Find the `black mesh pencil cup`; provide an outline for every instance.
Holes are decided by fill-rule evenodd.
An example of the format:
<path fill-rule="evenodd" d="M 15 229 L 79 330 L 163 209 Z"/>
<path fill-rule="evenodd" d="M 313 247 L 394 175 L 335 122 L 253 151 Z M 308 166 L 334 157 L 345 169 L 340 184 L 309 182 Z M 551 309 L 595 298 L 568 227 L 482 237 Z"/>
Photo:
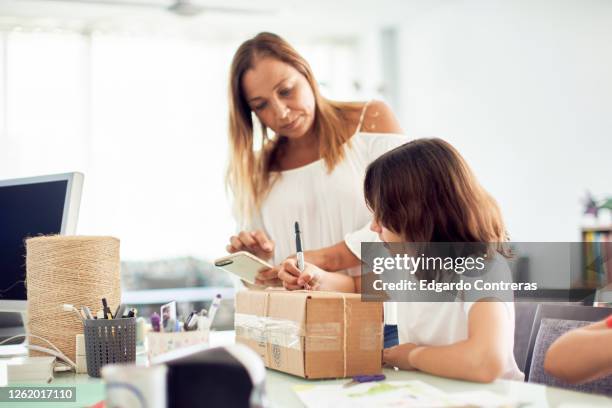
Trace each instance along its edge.
<path fill-rule="evenodd" d="M 84 323 L 84 335 L 86 350 L 87 371 L 89 376 L 96 377 L 100 377 L 100 369 L 107 364 L 116 363 L 135 362 L 136 358 L 136 318 L 122 318 L 120 319 L 87 319 Z"/>

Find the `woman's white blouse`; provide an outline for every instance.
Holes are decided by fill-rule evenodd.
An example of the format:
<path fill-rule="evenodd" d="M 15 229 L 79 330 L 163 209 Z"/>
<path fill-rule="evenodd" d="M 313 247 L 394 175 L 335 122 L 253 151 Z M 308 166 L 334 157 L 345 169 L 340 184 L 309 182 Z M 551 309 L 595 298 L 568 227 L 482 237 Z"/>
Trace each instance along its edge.
<path fill-rule="evenodd" d="M 274 263 L 277 264 L 296 251 L 295 244 L 294 223 L 298 221 L 302 231 L 302 244 L 304 250 L 313 250 L 333 245 L 344 240 L 347 234 L 357 233 L 363 235 L 371 220 L 371 213 L 364 202 L 363 183 L 367 166 L 382 154 L 408 141 L 405 136 L 394 134 L 364 133 L 358 132 L 350 140 L 350 145 L 345 145 L 345 158 L 329 173 L 322 159 L 299 168 L 280 172 L 280 178 L 276 181 L 263 203 L 259 216 L 254 219 L 252 228 L 262 228 L 275 243 Z M 372 233 L 365 237 L 377 237 Z"/>

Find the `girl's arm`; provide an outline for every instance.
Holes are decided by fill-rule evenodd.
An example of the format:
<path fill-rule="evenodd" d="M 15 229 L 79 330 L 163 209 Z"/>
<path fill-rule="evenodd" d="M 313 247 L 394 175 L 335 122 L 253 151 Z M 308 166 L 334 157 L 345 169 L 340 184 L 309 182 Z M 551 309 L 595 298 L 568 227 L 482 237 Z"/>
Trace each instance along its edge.
<path fill-rule="evenodd" d="M 341 273 L 333 273 L 327 272 L 309 263 L 305 263 L 304 271 L 300 271 L 297 267 L 297 263 L 295 259 L 287 259 L 282 264 L 278 276 L 283 282 L 283 286 L 290 290 L 308 289 L 326 291 L 355 292 L 355 283 L 352 277 L 346 275 Z"/>
<path fill-rule="evenodd" d="M 342 241 L 334 245 L 316 250 L 304 251 L 304 259 L 324 271 L 334 272 L 358 266 L 360 263 L 359 259 L 352 253 L 344 241 Z M 275 286 L 282 285 L 282 280 L 280 279 L 279 274 L 283 267 L 283 263 L 267 270 L 258 272 L 256 283 L 260 285 L 269 286 Z M 294 254 L 287 258 L 295 260 L 297 256 Z"/>
<path fill-rule="evenodd" d="M 411 367 L 434 375 L 484 383 L 493 381 L 502 375 L 508 358 L 507 353 L 514 334 L 512 330 L 506 305 L 498 301 L 479 300 L 471 308 L 468 315 L 468 339 L 446 346 L 421 346 L 411 349 L 408 355 L 408 361 Z"/>
<path fill-rule="evenodd" d="M 556 340 L 547 351 L 544 363 L 545 370 L 552 375 L 570 383 L 578 383 L 585 382 L 612 374 L 612 329 L 606 326 L 606 320 L 567 332 Z"/>

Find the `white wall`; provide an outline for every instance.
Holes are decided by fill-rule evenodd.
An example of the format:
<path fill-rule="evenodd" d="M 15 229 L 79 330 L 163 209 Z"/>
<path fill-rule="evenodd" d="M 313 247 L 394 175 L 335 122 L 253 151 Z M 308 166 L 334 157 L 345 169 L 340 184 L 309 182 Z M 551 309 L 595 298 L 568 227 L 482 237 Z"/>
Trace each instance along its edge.
<path fill-rule="evenodd" d="M 240 42 L 249 37 L 246 33 L 239 41 L 194 39 L 189 33 L 161 34 L 144 29 L 140 32 L 94 32 L 90 34 L 35 26 L 34 21 L 5 30 L 0 23 L 0 180 L 80 170 L 86 175 L 77 233 L 84 235 L 113 235 L 121 239 L 122 260 L 145 260 L 188 255 L 213 259 L 223 254 L 229 238 L 235 229 L 224 187 L 224 179 L 227 157 L 227 80 L 231 59 Z M 380 80 L 375 68 L 378 61 L 367 57 L 376 44 L 354 38 L 336 40 L 298 36 L 289 39 L 312 65 L 326 95 L 338 99 L 368 99 Z M 358 79 L 364 90 L 357 92 L 352 84 Z"/>
<path fill-rule="evenodd" d="M 579 228 L 582 221 L 581 200 L 587 188 L 600 198 L 612 195 L 612 2 L 604 0 L 574 0 L 558 1 L 536 0 L 504 1 L 474 0 L 454 2 L 434 9 L 400 28 L 400 121 L 411 137 L 440 136 L 455 145 L 469 162 L 481 182 L 501 205 L 513 241 L 574 241 L 579 239 Z"/>

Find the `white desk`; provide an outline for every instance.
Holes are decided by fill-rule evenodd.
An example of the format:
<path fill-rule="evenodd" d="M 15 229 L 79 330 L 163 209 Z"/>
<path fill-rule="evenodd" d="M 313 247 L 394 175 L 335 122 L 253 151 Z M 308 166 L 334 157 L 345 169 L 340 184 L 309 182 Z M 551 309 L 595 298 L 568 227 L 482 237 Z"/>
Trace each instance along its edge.
<path fill-rule="evenodd" d="M 612 399 L 601 396 L 581 393 L 534 384 L 504 380 L 498 380 L 490 384 L 480 384 L 446 379 L 417 372 L 411 372 L 388 370 L 383 370 L 388 380 L 420 380 L 444 391 L 452 392 L 482 390 L 486 390 L 503 395 L 510 395 L 527 404 L 528 407 L 612 407 Z M 71 406 L 78 407 L 90 405 L 104 398 L 104 388 L 101 380 L 82 375 L 70 374 L 57 374 L 52 386 L 77 386 L 77 403 L 71 404 L 57 404 L 51 403 L 37 404 L 46 408 Z M 266 389 L 269 400 L 273 407 L 285 408 L 302 406 L 298 398 L 291 387 L 298 384 L 310 384 L 314 382 L 272 370 L 268 370 Z M 216 346 L 233 343 L 233 331 L 211 333 L 211 346 Z M 321 380 L 316 383 L 334 383 L 343 384 L 349 380 Z M 25 407 L 24 403 L 16 403 L 12 404 L 2 403 L 1 407 Z M 32 386 L 41 384 L 27 384 Z"/>
<path fill-rule="evenodd" d="M 585 407 L 612 407 L 612 399 L 600 396 L 574 392 L 557 388 L 547 387 L 542 385 L 504 380 L 498 380 L 490 384 L 480 384 L 446 379 L 417 372 L 396 371 L 385 369 L 384 373 L 388 380 L 419 380 L 447 392 L 452 392 L 486 390 L 502 395 L 512 396 L 521 402 L 528 403 L 525 407 L 565 407 L 570 408 Z M 297 395 L 292 391 L 291 386 L 298 384 L 305 384 L 313 382 L 268 369 L 267 388 L 268 397 L 274 407 L 302 407 Z M 345 384 L 348 380 L 337 380 L 313 381 L 315 382 Z"/>

